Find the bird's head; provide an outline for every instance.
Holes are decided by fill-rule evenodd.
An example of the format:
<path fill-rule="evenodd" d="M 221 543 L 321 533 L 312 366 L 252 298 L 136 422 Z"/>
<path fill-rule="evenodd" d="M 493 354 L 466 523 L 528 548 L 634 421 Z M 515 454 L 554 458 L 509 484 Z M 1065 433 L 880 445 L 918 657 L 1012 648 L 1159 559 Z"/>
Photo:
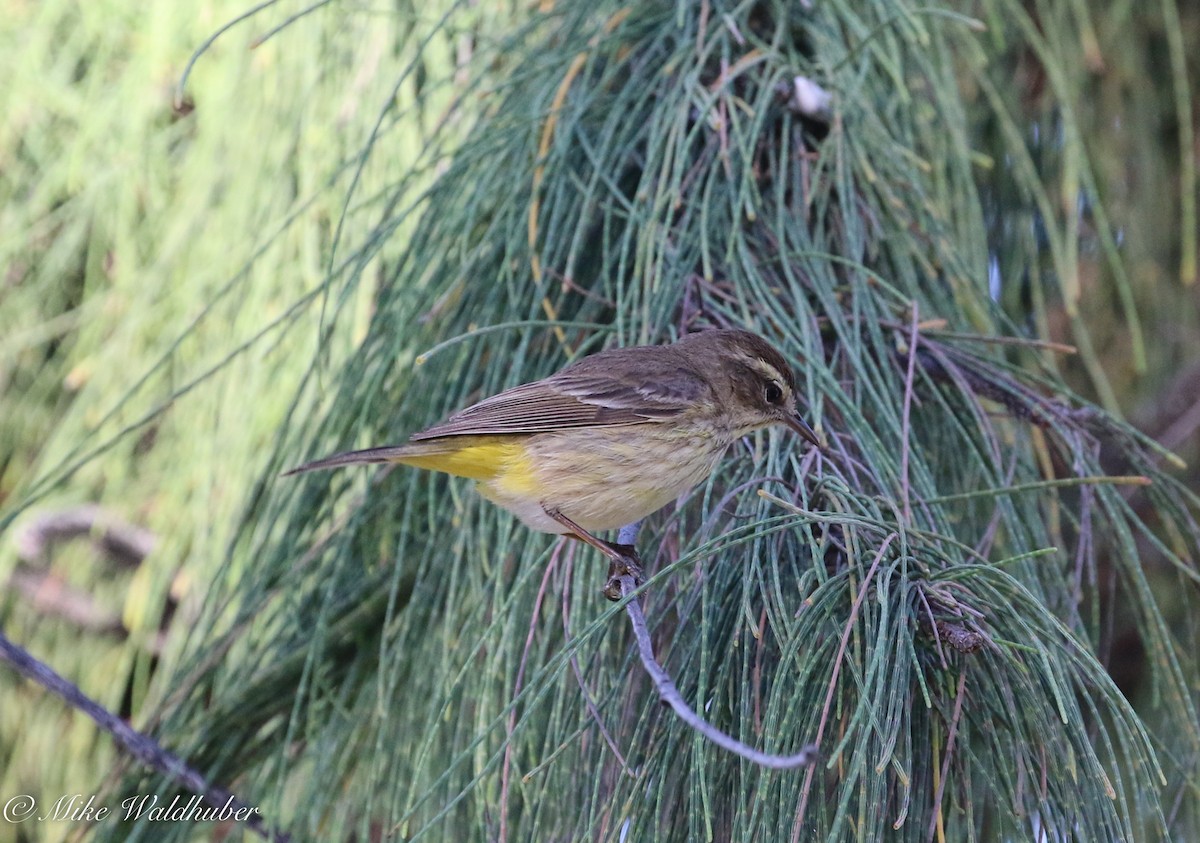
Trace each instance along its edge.
<path fill-rule="evenodd" d="M 792 369 L 783 356 L 767 341 L 750 332 L 730 329 L 701 332 L 686 337 L 680 342 L 688 345 L 689 356 L 712 382 L 723 408 L 730 416 L 736 435 L 741 435 L 772 424 L 784 424 L 819 448 L 822 444 L 816 434 L 798 413 L 796 405 L 796 380 Z"/>

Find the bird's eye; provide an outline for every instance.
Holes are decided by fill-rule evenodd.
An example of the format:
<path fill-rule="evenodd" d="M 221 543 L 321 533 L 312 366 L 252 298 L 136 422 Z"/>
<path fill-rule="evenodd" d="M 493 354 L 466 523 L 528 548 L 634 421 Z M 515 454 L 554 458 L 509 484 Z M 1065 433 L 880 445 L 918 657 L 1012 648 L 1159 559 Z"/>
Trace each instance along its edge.
<path fill-rule="evenodd" d="M 773 405 L 781 403 L 783 399 L 783 391 L 780 385 L 775 382 L 769 382 L 765 388 L 765 398 L 768 403 Z"/>

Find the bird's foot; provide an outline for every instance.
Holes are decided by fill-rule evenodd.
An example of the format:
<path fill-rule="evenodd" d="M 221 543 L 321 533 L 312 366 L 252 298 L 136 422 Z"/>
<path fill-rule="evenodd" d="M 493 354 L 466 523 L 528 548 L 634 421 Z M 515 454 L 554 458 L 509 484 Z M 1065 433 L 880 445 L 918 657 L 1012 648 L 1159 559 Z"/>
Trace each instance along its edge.
<path fill-rule="evenodd" d="M 596 537 L 555 508 L 543 504 L 543 509 L 547 516 L 566 527 L 569 535 L 594 547 L 610 559 L 608 579 L 603 590 L 606 597 L 613 602 L 623 599 L 624 591 L 621 578 L 630 577 L 636 587 L 644 582 L 641 560 L 633 543 L 626 544 L 609 542 Z M 636 539 L 639 522 L 622 529 L 620 536 L 632 540 Z"/>
<path fill-rule="evenodd" d="M 641 560 L 634 545 L 630 544 L 624 544 L 606 543 L 611 550 L 609 571 L 608 576 L 603 592 L 607 599 L 611 601 L 619 601 L 624 595 L 621 579 L 627 576 L 632 578 L 635 588 L 644 582 L 644 577 Z"/>

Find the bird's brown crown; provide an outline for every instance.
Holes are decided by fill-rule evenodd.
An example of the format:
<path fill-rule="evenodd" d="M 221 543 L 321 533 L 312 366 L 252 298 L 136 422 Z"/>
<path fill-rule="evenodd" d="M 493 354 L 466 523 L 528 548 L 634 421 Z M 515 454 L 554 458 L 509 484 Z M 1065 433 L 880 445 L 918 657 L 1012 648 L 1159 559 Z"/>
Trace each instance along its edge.
<path fill-rule="evenodd" d="M 793 370 L 781 353 L 765 340 L 753 333 L 734 329 L 703 331 L 686 336 L 677 343 L 721 395 L 727 396 L 725 410 L 730 412 L 732 403 L 746 411 L 744 417 L 737 420 L 737 427 L 752 428 L 794 416 L 796 383 Z"/>

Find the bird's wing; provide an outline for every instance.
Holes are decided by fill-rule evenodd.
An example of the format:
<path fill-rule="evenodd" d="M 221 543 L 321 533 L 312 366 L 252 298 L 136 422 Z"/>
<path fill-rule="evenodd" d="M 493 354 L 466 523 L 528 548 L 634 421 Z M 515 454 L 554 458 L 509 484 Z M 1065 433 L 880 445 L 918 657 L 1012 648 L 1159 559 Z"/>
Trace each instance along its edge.
<path fill-rule="evenodd" d="M 568 428 L 630 424 L 663 421 L 676 417 L 696 401 L 712 393 L 709 383 L 698 375 L 674 366 L 650 369 L 642 376 L 614 373 L 595 363 L 597 355 L 562 371 L 544 380 L 518 386 L 488 398 L 453 415 L 443 422 L 411 436 L 413 441 L 460 435 L 489 435 L 544 432 Z"/>

